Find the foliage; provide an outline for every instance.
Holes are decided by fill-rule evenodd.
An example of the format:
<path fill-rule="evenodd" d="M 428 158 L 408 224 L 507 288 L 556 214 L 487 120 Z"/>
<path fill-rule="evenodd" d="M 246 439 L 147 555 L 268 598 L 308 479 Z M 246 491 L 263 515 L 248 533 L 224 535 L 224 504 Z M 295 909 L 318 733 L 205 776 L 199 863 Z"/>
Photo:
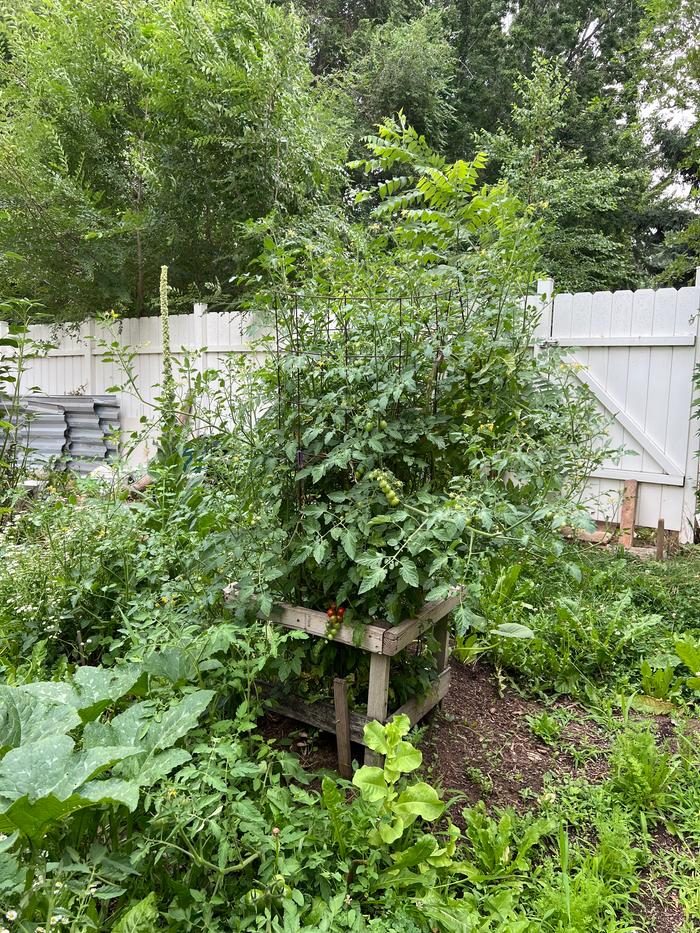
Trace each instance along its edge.
<path fill-rule="evenodd" d="M 611 681 L 639 693 L 639 702 L 655 713 L 673 710 L 664 703 L 691 703 L 695 698 L 691 653 L 698 635 L 697 608 L 700 595 L 696 562 L 698 557 L 692 551 L 668 563 L 640 562 L 618 554 L 609 559 L 595 552 L 572 548 L 539 561 L 510 559 L 506 549 L 484 565 L 473 590 L 473 607 L 457 614 L 458 629 L 472 633 L 458 640 L 457 656 L 467 660 L 486 654 L 526 690 L 592 698 Z M 499 626 L 523 626 L 533 634 L 527 641 L 494 638 L 491 633 Z M 690 677 L 681 675 L 680 661 L 684 660 Z M 686 645 L 686 659 L 676 653 Z"/>
<path fill-rule="evenodd" d="M 591 445 L 595 422 L 589 400 L 574 388 L 557 358 L 533 357 L 529 343 L 537 312 L 527 300 L 535 245 L 526 217 L 503 186 L 478 186 L 480 159 L 449 165 L 402 119 L 386 123 L 368 143 L 369 157 L 361 164 L 370 173 L 381 171 L 386 180 L 358 194 L 358 201 L 373 202 L 377 241 L 366 245 L 362 262 L 345 259 L 328 267 L 270 243 L 261 263 L 280 277 L 286 289 L 269 295 L 269 308 L 257 311 L 270 331 L 260 344 L 271 352 L 257 372 L 256 404 L 263 413 L 251 439 L 242 439 L 241 450 L 248 449 L 256 498 L 268 513 L 262 524 L 278 523 L 282 532 L 266 561 L 238 580 L 241 605 L 255 595 L 264 615 L 275 598 L 324 610 L 333 605 L 347 607 L 346 621 L 353 625 L 386 618 L 394 625 L 468 576 L 482 551 L 548 540 L 558 524 L 581 521 L 575 499 L 588 463 L 602 454 Z M 407 289 L 410 280 L 412 292 L 397 298 L 387 288 Z M 305 281 L 298 294 L 286 290 L 296 280 Z"/>
<path fill-rule="evenodd" d="M 358 135 L 400 111 L 405 114 L 409 123 L 435 145 L 444 142 L 445 132 L 453 116 L 452 99 L 456 60 L 441 10 L 432 9 L 411 20 L 392 19 L 375 26 L 366 21 L 355 31 L 351 39 L 350 64 L 340 78 L 341 86 L 351 99 L 358 123 Z"/>
<path fill-rule="evenodd" d="M 513 104 L 511 127 L 498 133 L 482 133 L 477 140 L 496 159 L 501 174 L 515 193 L 534 208 L 535 216 L 543 216 L 543 264 L 561 290 L 585 290 L 593 282 L 598 290 L 628 287 L 636 280 L 634 242 L 628 231 L 629 217 L 633 205 L 642 203 L 649 181 L 646 169 L 629 166 L 624 170 L 611 166 L 589 164 L 582 147 L 572 147 L 570 141 L 563 139 L 567 99 L 571 93 L 571 84 L 560 65 L 537 57 L 533 63 L 532 76 L 518 80 L 517 102 Z M 630 143 L 634 145 L 634 131 L 630 130 Z"/>
<path fill-rule="evenodd" d="M 198 3 L 109 0 L 41 0 L 40 4 L 14 0 L 3 17 L 2 32 L 6 53 L 0 62 L 3 103 L 0 112 L 0 288 L 5 295 L 28 295 L 44 304 L 44 313 L 53 320 L 79 317 L 112 308 L 142 314 L 148 307 L 147 296 L 156 292 L 160 264 L 166 262 L 174 269 L 172 283 L 185 300 L 227 286 L 230 277 L 248 261 L 235 233 L 246 220 L 275 211 L 293 214 L 334 186 L 341 176 L 342 148 L 328 109 L 311 85 L 302 29 L 296 16 L 261 0 Z"/>
<path fill-rule="evenodd" d="M 12 511 L 13 501 L 21 495 L 19 487 L 20 480 L 26 477 L 32 458 L 32 452 L 29 442 L 31 434 L 31 415 L 22 403 L 22 395 L 33 392 L 32 388 L 26 385 L 28 371 L 33 361 L 45 355 L 50 345 L 34 340 L 27 325 L 33 309 L 32 301 L 22 300 L 0 302 L 0 320 L 10 319 L 6 334 L 0 337 L 0 527 Z"/>
<path fill-rule="evenodd" d="M 475 135 L 494 134 L 522 153 L 522 129 L 515 123 L 520 90 L 535 81 L 542 56 L 558 70 L 568 89 L 564 99 L 553 93 L 555 127 L 545 123 L 546 136 L 554 134 L 561 158 L 536 170 L 535 179 L 557 182 L 556 188 L 567 189 L 566 168 L 572 169 L 595 197 L 596 207 L 590 210 L 576 183 L 568 188 L 576 210 L 565 210 L 565 196 L 549 200 L 554 267 L 543 270 L 565 288 L 637 287 L 663 272 L 669 284 L 684 284 L 693 261 L 692 240 L 697 205 L 678 189 L 679 176 L 692 175 L 693 147 L 684 123 L 675 117 L 675 95 L 693 69 L 683 65 L 692 46 L 687 37 L 695 34 L 693 4 L 679 0 L 609 5 L 568 0 L 543 8 L 542 3 L 481 0 L 465 4 L 447 0 L 429 6 L 428 17 L 440 18 L 456 66 L 450 74 L 449 116 L 442 132 L 447 158 L 464 157 L 473 152 Z M 403 34 L 420 31 L 427 9 L 413 0 L 317 4 L 317 0 L 302 0 L 309 24 L 315 70 L 338 85 L 367 70 L 366 45 L 385 50 L 388 63 Z M 403 106 L 415 126 L 423 127 L 444 99 L 444 86 L 427 80 L 425 86 L 434 88 L 433 96 L 412 94 L 403 69 L 385 67 L 379 51 L 380 66 L 370 70 L 386 101 L 384 118 Z M 436 65 L 441 56 L 441 34 L 435 35 L 431 51 L 421 35 L 409 78 L 431 53 Z M 375 88 L 369 86 L 354 110 L 368 122 L 357 127 L 358 134 L 373 131 L 374 113 L 362 109 L 375 98 Z M 602 266 L 602 280 L 587 251 L 581 220 L 585 219 Z M 567 264 L 566 238 L 573 236 L 573 261 Z M 581 252 L 587 261 L 580 269 L 575 258 Z"/>

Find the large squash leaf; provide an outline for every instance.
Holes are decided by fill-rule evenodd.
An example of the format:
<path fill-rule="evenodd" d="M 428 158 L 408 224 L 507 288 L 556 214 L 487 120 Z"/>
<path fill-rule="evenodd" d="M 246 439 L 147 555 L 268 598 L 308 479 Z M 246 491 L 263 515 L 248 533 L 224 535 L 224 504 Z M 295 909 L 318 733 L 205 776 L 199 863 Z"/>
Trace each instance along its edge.
<path fill-rule="evenodd" d="M 46 736 L 66 734 L 80 724 L 80 717 L 74 707 L 61 703 L 45 700 L 11 687 L 1 686 L 0 691 L 0 756 L 4 755 L 9 749 L 30 743 Z"/>

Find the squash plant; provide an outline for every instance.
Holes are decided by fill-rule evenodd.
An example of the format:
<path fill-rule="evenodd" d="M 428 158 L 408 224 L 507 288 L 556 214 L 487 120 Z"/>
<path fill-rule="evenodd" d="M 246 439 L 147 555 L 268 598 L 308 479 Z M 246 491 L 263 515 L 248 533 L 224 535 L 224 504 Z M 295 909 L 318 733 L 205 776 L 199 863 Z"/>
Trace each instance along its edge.
<path fill-rule="evenodd" d="M 133 813 L 139 805 L 141 791 L 152 786 L 190 758 L 190 753 L 176 745 L 194 727 L 214 695 L 211 690 L 193 690 L 162 709 L 153 699 L 130 704 L 106 720 L 102 715 L 146 682 L 142 665 L 131 664 L 112 669 L 85 666 L 78 668 L 68 682 L 34 682 L 17 686 L 0 686 L 0 830 L 6 837 L 2 848 L 19 852 L 28 844 L 33 855 L 24 886 L 29 897 L 44 836 L 61 828 L 66 832 L 65 844 L 81 848 L 81 823 L 70 823 L 79 812 L 93 811 L 98 821 L 108 816 L 109 830 L 115 842 L 120 839 L 120 809 Z M 20 885 L 19 871 L 15 883 Z"/>

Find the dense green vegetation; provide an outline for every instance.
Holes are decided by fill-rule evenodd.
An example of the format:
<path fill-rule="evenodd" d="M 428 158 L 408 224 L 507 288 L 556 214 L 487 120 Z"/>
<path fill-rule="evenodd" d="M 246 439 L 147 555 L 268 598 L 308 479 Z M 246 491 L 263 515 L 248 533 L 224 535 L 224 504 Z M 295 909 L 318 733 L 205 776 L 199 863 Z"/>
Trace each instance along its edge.
<path fill-rule="evenodd" d="M 561 530 L 591 525 L 578 500 L 585 478 L 608 453 L 593 402 L 556 349 L 530 349 L 537 311 L 528 300 L 542 271 L 577 289 L 685 278 L 692 264 L 697 221 L 662 191 L 678 174 L 697 172 L 694 131 L 683 137 L 643 112 L 652 92 L 697 102 L 697 55 L 685 38 L 696 9 L 684 0 L 603 5 L 410 2 L 269 4 L 260 0 L 11 0 L 0 13 L 0 311 L 13 324 L 0 349 L 0 933 L 204 931 L 218 933 L 688 933 L 700 922 L 700 793 L 697 706 L 700 689 L 700 573 L 694 548 L 661 565 L 566 542 Z M 197 295 L 241 310 L 257 355 L 238 354 L 203 372 L 196 354 L 165 355 L 158 404 L 141 431 L 157 443 L 147 483 L 131 488 L 117 463 L 111 480 L 42 470 L 31 486 L 18 397 L 26 360 L 47 351 L 29 336 L 28 320 L 78 318 L 97 309 L 118 328 L 118 313 L 159 312 L 166 346 L 170 313 Z M 284 724 L 274 738 L 262 698 L 290 691 L 318 701 L 341 673 L 355 711 L 368 701 L 368 657 L 333 638 L 342 622 L 360 639 L 368 622 L 396 624 L 459 587 L 452 623 L 453 673 L 486 676 L 495 698 L 487 716 L 475 721 L 477 697 L 412 729 L 406 716 L 366 725 L 365 740 L 383 766 L 354 766 L 352 781 L 301 766 Z M 428 632 L 392 665 L 391 708 L 428 692 L 436 677 Z M 280 600 L 327 612 L 325 639 L 287 630 L 270 621 Z M 513 742 L 528 737 L 511 779 L 518 791 L 494 798 L 500 743 Z M 100 358 L 121 371 L 125 390 L 137 391 L 131 351 L 106 341 Z M 507 726 L 498 712 L 522 703 Z"/>
<path fill-rule="evenodd" d="M 261 246 L 261 226 L 282 236 L 294 218 L 317 230 L 331 211 L 349 220 L 363 218 L 347 206 L 358 176 L 344 164 L 361 151 L 361 138 L 398 111 L 448 160 L 471 159 L 485 147 L 490 181 L 502 177 L 544 220 L 541 269 L 563 289 L 639 287 L 658 279 L 682 285 L 696 265 L 697 57 L 688 38 L 696 33 L 694 5 L 683 0 L 590 5 L 574 0 L 543 6 L 535 2 L 421 3 L 409 0 L 289 5 L 255 0 L 186 3 L 175 0 L 128 3 L 115 0 L 9 0 L 0 16 L 0 289 L 5 296 L 39 301 L 48 319 L 69 319 L 112 309 L 136 315 L 152 310 L 159 265 L 170 264 L 177 296 L 184 305 L 197 296 L 229 306 L 248 294 L 240 278 Z"/>

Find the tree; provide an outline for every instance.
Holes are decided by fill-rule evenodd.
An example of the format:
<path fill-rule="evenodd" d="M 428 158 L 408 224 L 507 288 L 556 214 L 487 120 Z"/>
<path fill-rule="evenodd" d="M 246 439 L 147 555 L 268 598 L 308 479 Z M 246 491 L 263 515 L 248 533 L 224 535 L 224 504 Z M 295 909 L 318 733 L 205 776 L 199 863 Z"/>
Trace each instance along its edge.
<path fill-rule="evenodd" d="M 468 0 L 442 0 L 421 6 L 416 0 L 382 0 L 319 4 L 317 0 L 303 0 L 311 26 L 313 48 L 325 50 L 315 61 L 320 71 L 341 83 L 354 80 L 362 93 L 354 93 L 356 136 L 373 131 L 371 125 L 397 108 L 397 101 L 411 97 L 409 114 L 414 125 L 429 131 L 436 121 L 424 118 L 442 106 L 436 140 L 451 159 L 472 154 L 475 134 L 505 132 L 517 140 L 521 129 L 513 123 L 521 78 L 533 78 L 536 61 L 544 57 L 557 65 L 568 88 L 557 111 L 556 141 L 561 153 L 579 153 L 577 172 L 598 169 L 603 184 L 616 172 L 615 209 L 608 207 L 589 218 L 597 237 L 596 252 L 606 262 L 605 281 L 610 284 L 642 284 L 652 280 L 675 253 L 666 234 L 685 228 L 689 219 L 687 208 L 670 195 L 678 167 L 673 151 L 684 141 L 663 145 L 648 123 L 648 102 L 639 92 L 640 75 L 650 54 L 645 0 L 616 0 L 611 5 L 598 0 L 559 0 L 542 4 L 541 0 Z M 433 32 L 432 43 L 413 39 L 413 50 L 405 44 L 404 67 L 392 67 L 395 46 L 401 45 L 400 34 L 427 17 L 440 21 L 442 39 Z M 410 96 L 411 76 L 426 62 L 436 69 L 441 41 L 449 44 L 454 71 L 445 73 L 442 81 L 423 80 L 423 94 Z M 561 236 L 585 237 L 577 220 L 570 231 L 570 214 L 560 214 Z M 587 264 L 588 276 L 578 275 L 578 284 L 593 288 L 599 284 L 593 261 Z M 657 5 L 684 4 L 690 9 L 693 0 L 653 0 Z M 585 245 L 582 238 L 572 246 L 574 253 Z M 564 279 L 573 282 L 569 269 Z"/>
<path fill-rule="evenodd" d="M 445 142 L 445 134 L 452 121 L 454 109 L 451 102 L 456 64 L 455 56 L 440 11 L 430 10 L 417 18 L 407 21 L 392 19 L 379 25 L 364 23 L 356 31 L 348 45 L 352 52 L 351 60 L 340 81 L 353 100 L 359 136 L 386 118 L 402 110 L 416 130 L 438 144 Z"/>
<path fill-rule="evenodd" d="M 295 15 L 260 0 L 14 0 L 14 10 L 3 21 L 7 60 L 0 63 L 0 82 L 3 86 L 0 122 L 0 287 L 5 293 L 25 295 L 42 302 L 52 318 L 76 317 L 110 308 L 143 314 L 147 295 L 156 295 L 159 269 L 164 262 L 173 269 L 172 283 L 183 298 L 213 290 L 218 282 L 230 293 L 230 279 L 248 260 L 239 232 L 246 220 L 273 212 L 279 216 L 304 210 L 309 200 L 328 196 L 342 178 L 343 141 L 326 104 L 312 85 L 303 30 Z"/>
<path fill-rule="evenodd" d="M 646 98 L 652 109 L 651 123 L 654 131 L 654 140 L 670 169 L 664 181 L 681 192 L 680 199 L 682 207 L 681 222 L 665 228 L 658 237 L 658 249 L 663 258 L 659 265 L 659 279 L 662 283 L 683 284 L 693 283 L 695 270 L 700 263 L 700 54 L 696 37 L 700 31 L 700 8 L 694 0 L 651 0 L 645 27 L 644 43 L 647 54 L 640 73 Z"/>
<path fill-rule="evenodd" d="M 644 167 L 630 171 L 614 165 L 590 165 L 582 148 L 572 146 L 566 142 L 566 107 L 571 91 L 570 81 L 559 64 L 538 57 L 534 62 L 532 77 L 519 79 L 516 89 L 518 100 L 512 107 L 511 130 L 479 134 L 477 141 L 495 159 L 513 191 L 543 220 L 542 248 L 544 267 L 560 287 L 573 289 L 625 287 L 634 283 L 637 272 L 629 220 L 630 214 L 644 197 L 649 184 L 648 173 Z M 630 130 L 631 144 L 635 145 L 634 131 Z"/>

